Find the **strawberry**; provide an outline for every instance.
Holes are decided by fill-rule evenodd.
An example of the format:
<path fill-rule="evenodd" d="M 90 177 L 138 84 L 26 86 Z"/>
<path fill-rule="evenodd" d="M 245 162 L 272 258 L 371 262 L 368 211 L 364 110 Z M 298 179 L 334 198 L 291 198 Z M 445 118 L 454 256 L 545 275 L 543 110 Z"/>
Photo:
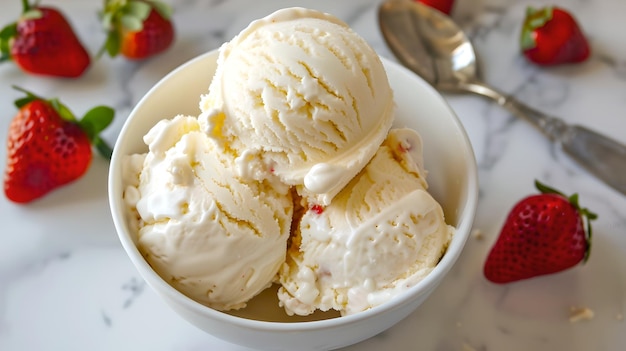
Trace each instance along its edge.
<path fill-rule="evenodd" d="M 105 50 L 112 57 L 121 54 L 130 59 L 144 59 L 165 51 L 174 42 L 174 29 L 171 19 L 171 9 L 164 3 L 154 0 L 106 0 L 102 16 L 103 25 L 108 34 L 105 44 L 100 52 L 101 55 Z"/>
<path fill-rule="evenodd" d="M 414 1 L 419 2 L 436 9 L 443 13 L 447 15 L 450 15 L 452 8 L 454 4 L 454 0 L 416 0 Z"/>
<path fill-rule="evenodd" d="M 72 78 L 81 76 L 89 66 L 91 62 L 90 56 L 79 40 L 68 22 L 60 11 L 52 7 L 36 6 L 31 6 L 27 0 L 22 0 L 23 8 L 23 13 L 17 22 L 9 24 L 0 31 L 0 62 L 12 60 L 24 71 L 33 74 Z"/>
<path fill-rule="evenodd" d="M 20 110 L 11 122 L 9 128 L 7 148 L 7 164 L 4 180 L 4 191 L 8 199 L 17 203 L 27 203 L 44 195 L 54 189 L 81 177 L 89 167 L 92 156 L 92 142 L 104 156 L 110 158 L 112 150 L 97 134 L 110 124 L 115 113 L 110 107 L 98 106 L 87 112 L 78 122 L 72 112 L 57 99 L 46 100 L 20 88 L 13 87 L 25 93 L 26 97 L 16 100 L 15 104 Z"/>
<path fill-rule="evenodd" d="M 588 42 L 574 18 L 566 10 L 556 7 L 546 7 L 539 9 L 528 7 L 526 17 L 521 32 L 520 43 L 523 54 L 532 62 L 545 66 L 562 64 L 567 63 L 576 63 L 585 61 L 590 56 L 590 48 Z"/>
<path fill-rule="evenodd" d="M 578 205 L 578 194 L 567 197 L 558 191 L 536 181 L 535 184 L 541 193 L 524 198 L 513 207 L 507 218 L 496 242 L 489 254 L 484 266 L 484 274 L 487 279 L 495 283 L 506 283 L 542 275 L 551 274 L 565 270 L 587 260 L 590 252 L 591 228 L 590 221 L 596 219 L 597 215 Z"/>
<path fill-rule="evenodd" d="M 315 204 L 310 207 L 310 210 L 314 212 L 315 214 L 320 215 L 324 212 L 324 210 L 323 206 L 319 205 L 320 204 Z"/>

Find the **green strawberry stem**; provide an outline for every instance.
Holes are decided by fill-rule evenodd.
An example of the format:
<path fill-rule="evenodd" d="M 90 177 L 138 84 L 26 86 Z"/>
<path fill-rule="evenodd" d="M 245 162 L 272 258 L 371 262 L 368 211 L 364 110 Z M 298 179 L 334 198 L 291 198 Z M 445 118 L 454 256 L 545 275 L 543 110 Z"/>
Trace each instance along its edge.
<path fill-rule="evenodd" d="M 112 108 L 105 106 L 98 106 L 90 109 L 79 121 L 70 109 L 56 98 L 46 99 L 18 86 L 13 85 L 13 88 L 26 94 L 26 96 L 15 101 L 15 106 L 19 109 L 25 105 L 35 100 L 41 100 L 50 103 L 63 119 L 69 122 L 78 124 L 83 131 L 87 136 L 95 147 L 99 154 L 103 157 L 110 160 L 112 153 L 112 149 L 104 140 L 100 138 L 99 133 L 110 125 L 114 117 L 115 112 Z"/>
<path fill-rule="evenodd" d="M 23 11 L 21 17 L 23 20 L 26 19 L 37 19 L 42 17 L 42 12 L 36 7 L 39 6 L 39 1 L 35 1 L 35 3 L 34 4 L 30 4 L 27 0 L 22 0 Z"/>
<path fill-rule="evenodd" d="M 583 218 L 583 219 L 586 224 L 586 238 L 588 247 L 586 251 L 583 259 L 583 263 L 587 262 L 590 254 L 591 248 L 592 230 L 591 221 L 597 219 L 598 215 L 586 208 L 581 208 L 579 204 L 579 197 L 577 193 L 575 193 L 568 197 L 561 192 L 540 182 L 537 180 L 535 180 L 535 186 L 541 193 L 548 194 L 554 194 L 559 195 L 567 199 L 571 205 L 575 208 Z"/>
<path fill-rule="evenodd" d="M 101 156 L 109 160 L 110 160 L 113 152 L 113 149 L 103 140 L 99 137 L 96 137 L 92 142 L 97 150 Z"/>
<path fill-rule="evenodd" d="M 99 14 L 104 28 L 107 33 L 107 37 L 104 43 L 95 56 L 97 61 L 106 51 L 110 57 L 114 57 L 119 54 L 122 43 L 121 38 L 122 31 L 138 32 L 142 30 L 144 22 L 148 17 L 153 9 L 159 13 L 164 19 L 170 19 L 172 11 L 168 5 L 160 1 L 154 0 L 105 0 L 104 10 Z"/>
<path fill-rule="evenodd" d="M 544 26 L 547 22 L 551 20 L 553 16 L 553 7 L 550 6 L 539 9 L 529 6 L 526 10 L 526 15 L 521 34 L 521 46 L 522 50 L 526 50 L 534 48 L 536 45 L 534 34 L 535 30 Z"/>
<path fill-rule="evenodd" d="M 97 106 L 88 111 L 78 123 L 88 136 L 100 154 L 105 158 L 110 159 L 112 154 L 112 148 L 103 140 L 99 137 L 99 133 L 107 127 L 113 120 L 115 112 L 112 108 L 105 106 Z"/>
<path fill-rule="evenodd" d="M 11 44 L 10 46 L 11 41 L 17 34 L 17 24 L 18 23 L 14 22 L 7 25 L 0 30 L 0 62 L 10 61 L 12 59 L 11 54 Z"/>

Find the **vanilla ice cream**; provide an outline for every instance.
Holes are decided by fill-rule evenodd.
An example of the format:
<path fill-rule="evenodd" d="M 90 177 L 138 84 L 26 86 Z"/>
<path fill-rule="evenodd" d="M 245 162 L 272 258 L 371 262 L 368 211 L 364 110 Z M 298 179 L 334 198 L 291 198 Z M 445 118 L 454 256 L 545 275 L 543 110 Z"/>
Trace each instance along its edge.
<path fill-rule="evenodd" d="M 371 47 L 342 21 L 328 14 L 301 8 L 287 8 L 253 22 L 238 35 L 220 48 L 217 70 L 207 95 L 203 96 L 200 107 L 203 112 L 199 118 L 205 132 L 236 159 L 238 174 L 246 178 L 259 180 L 276 178 L 283 183 L 297 188 L 299 194 L 313 202 L 328 205 L 332 199 L 369 161 L 385 138 L 393 120 L 394 106 L 392 92 L 381 60 Z"/>
<path fill-rule="evenodd" d="M 137 234 L 136 241 L 138 248 L 147 261 L 162 278 L 190 298 L 218 310 L 243 308 L 248 300 L 270 285 L 284 260 L 291 223 L 293 207 L 289 188 L 285 185 L 276 187 L 265 182 L 242 180 L 236 176 L 232 160 L 217 151 L 216 144 L 201 131 L 196 117 L 178 116 L 170 120 L 163 120 L 153 127 L 144 138 L 149 150 L 147 154 L 128 156 L 124 165 L 125 183 L 124 199 L 132 215 L 130 223 Z"/>
<path fill-rule="evenodd" d="M 125 157 L 124 199 L 128 209 L 128 220 L 138 248 L 146 260 L 165 281 L 194 300 L 218 310 L 238 309 L 274 282 L 279 283 L 278 300 L 288 314 L 308 315 L 316 310 L 338 310 L 345 316 L 377 306 L 416 284 L 434 268 L 445 251 L 455 228 L 446 225 L 442 209 L 427 191 L 426 172 L 423 167 L 421 138 L 411 129 L 390 129 L 394 115 L 393 95 L 381 60 L 366 42 L 338 18 L 313 10 L 290 7 L 253 22 L 232 40 L 220 47 L 217 69 L 207 93 L 201 96 L 199 116 L 179 116 L 158 122 L 143 138 L 149 152 Z"/>
<path fill-rule="evenodd" d="M 377 306 L 413 286 L 427 275 L 437 264 L 445 251 L 455 229 L 445 223 L 442 208 L 426 190 L 427 186 L 422 161 L 422 144 L 419 135 L 411 129 L 393 129 L 367 166 L 341 191 L 328 207 L 312 206 L 304 213 L 292 239 L 285 264 L 280 268 L 279 279 L 281 286 L 278 293 L 280 303 L 288 314 L 308 315 L 317 310 L 338 310 L 343 315 L 351 314 Z"/>

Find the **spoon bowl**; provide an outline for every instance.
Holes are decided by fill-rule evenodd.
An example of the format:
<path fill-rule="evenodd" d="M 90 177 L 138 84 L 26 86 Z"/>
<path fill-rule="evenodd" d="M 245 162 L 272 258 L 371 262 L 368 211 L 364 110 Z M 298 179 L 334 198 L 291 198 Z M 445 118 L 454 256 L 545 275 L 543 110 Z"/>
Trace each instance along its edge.
<path fill-rule="evenodd" d="M 380 29 L 390 49 L 401 63 L 427 81 L 438 90 L 451 93 L 470 92 L 489 98 L 518 117 L 525 119 L 537 128 L 550 140 L 560 145 L 565 153 L 605 183 L 626 196 L 626 145 L 580 125 L 570 125 L 560 118 L 548 116 L 528 106 L 488 85 L 480 80 L 476 54 L 471 42 L 460 27 L 448 16 L 433 8 L 418 2 L 403 0 L 387 0 L 380 5 L 378 15 Z"/>
<path fill-rule="evenodd" d="M 464 32 L 444 14 L 427 6 L 407 1 L 387 1 L 381 5 L 379 13 L 381 31 L 391 50 L 401 63 L 441 90 L 458 91 L 457 85 L 461 84 L 476 81 L 478 76 L 477 58 L 473 47 Z M 414 43 L 409 46 L 405 43 Z"/>

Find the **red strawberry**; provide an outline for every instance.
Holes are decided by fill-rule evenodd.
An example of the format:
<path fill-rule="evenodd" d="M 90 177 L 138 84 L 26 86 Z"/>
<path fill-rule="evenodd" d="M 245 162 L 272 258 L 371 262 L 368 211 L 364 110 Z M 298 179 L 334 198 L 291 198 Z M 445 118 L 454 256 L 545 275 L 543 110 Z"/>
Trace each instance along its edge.
<path fill-rule="evenodd" d="M 532 62 L 541 65 L 555 65 L 567 63 L 576 63 L 584 61 L 590 56 L 590 47 L 583 33 L 575 20 L 566 10 L 556 7 L 547 7 L 540 9 L 535 9 L 529 6 L 522 29 L 520 43 L 523 54 Z"/>
<path fill-rule="evenodd" d="M 315 214 L 320 215 L 324 212 L 324 207 L 318 204 L 317 204 L 310 206 L 310 210 L 314 212 Z"/>
<path fill-rule="evenodd" d="M 454 5 L 454 0 L 416 0 L 414 1 L 419 2 L 429 6 L 438 10 L 443 13 L 448 15 L 451 13 L 453 5 Z"/>
<path fill-rule="evenodd" d="M 535 184 L 541 194 L 526 197 L 516 204 L 509 214 L 498 238 L 488 256 L 484 266 L 484 274 L 487 279 L 495 283 L 506 283 L 538 276 L 559 272 L 572 267 L 582 261 L 586 261 L 589 254 L 591 234 L 590 221 L 596 219 L 597 215 L 579 206 L 577 193 L 569 197 L 536 181 Z"/>
<path fill-rule="evenodd" d="M 4 191 L 9 200 L 19 203 L 26 203 L 38 198 L 55 189 L 82 176 L 89 167 L 92 156 L 92 142 L 104 156 L 110 158 L 112 149 L 97 134 L 107 127 L 113 119 L 114 112 L 110 107 L 99 106 L 87 112 L 81 120 L 77 121 L 71 111 L 56 99 L 46 100 L 22 89 L 14 87 L 26 93 L 26 97 L 19 99 L 14 104 L 20 109 L 10 124 L 7 147 L 7 166 L 4 179 Z"/>
<path fill-rule="evenodd" d="M 73 78 L 81 76 L 92 62 L 90 56 L 75 34 L 72 28 L 61 12 L 51 7 L 37 6 L 31 6 L 27 0 L 23 0 L 23 12 L 19 20 L 15 23 L 9 24 L 0 31 L 0 62 L 12 59 L 21 69 L 28 73 L 53 76 Z"/>
<path fill-rule="evenodd" d="M 112 58 L 119 53 L 130 59 L 144 59 L 162 52 L 171 46 L 174 40 L 174 29 L 171 20 L 171 9 L 162 2 L 154 0 L 107 0 L 102 16 L 103 24 L 108 33 L 107 39 L 101 53 L 106 50 Z"/>

